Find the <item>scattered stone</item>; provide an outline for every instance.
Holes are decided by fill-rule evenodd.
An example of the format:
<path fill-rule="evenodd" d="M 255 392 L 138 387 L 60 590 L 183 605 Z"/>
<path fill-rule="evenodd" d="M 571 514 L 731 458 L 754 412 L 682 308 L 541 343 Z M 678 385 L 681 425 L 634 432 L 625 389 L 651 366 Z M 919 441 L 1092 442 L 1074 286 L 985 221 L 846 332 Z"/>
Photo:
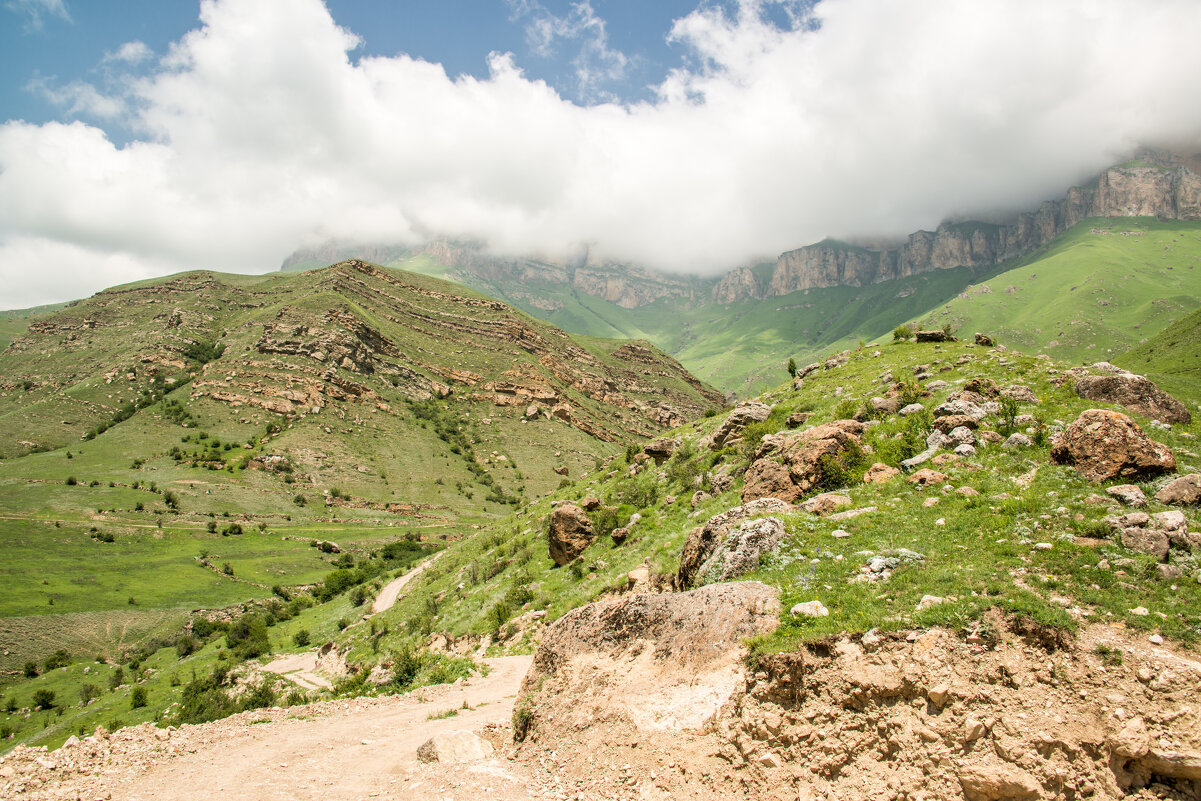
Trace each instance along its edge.
<path fill-rule="evenodd" d="M 857 509 L 848 510 L 830 515 L 827 520 L 836 522 L 855 518 L 861 515 L 877 511 L 877 507 L 873 506 L 870 506 Z"/>
<path fill-rule="evenodd" d="M 535 404 L 530 404 L 525 411 L 524 416 L 526 420 L 533 420 L 540 416 L 541 410 L 539 406 Z"/>
<path fill-rule="evenodd" d="M 902 407 L 899 411 L 900 416 L 907 416 L 924 411 L 924 406 L 919 403 L 912 403 Z"/>
<path fill-rule="evenodd" d="M 924 595 L 920 600 L 916 606 L 916 611 L 920 612 L 933 606 L 944 603 L 948 600 L 942 597 L 930 595 Z"/>
<path fill-rule="evenodd" d="M 593 495 L 589 495 L 584 497 L 580 503 L 580 506 L 587 511 L 594 511 L 601 506 L 601 502 L 599 498 Z"/>
<path fill-rule="evenodd" d="M 1145 617 L 1150 614 L 1149 610 L 1144 607 L 1140 606 L 1128 610 L 1130 614 L 1136 616 Z"/>
<path fill-rule="evenodd" d="M 793 606 L 790 611 L 793 616 L 818 617 L 824 617 L 829 615 L 829 610 L 819 600 L 809 601 L 810 602 L 799 603 Z"/>
<path fill-rule="evenodd" d="M 805 412 L 796 412 L 789 415 L 785 422 L 786 426 L 790 429 L 794 429 L 806 423 L 811 416 L 811 413 Z"/>
<path fill-rule="evenodd" d="M 934 419 L 933 427 L 945 434 L 950 434 L 955 429 L 963 427 L 975 431 L 978 427 L 978 421 L 967 415 L 948 415 Z"/>
<path fill-rule="evenodd" d="M 553 467 L 553 472 L 561 476 L 569 476 L 569 468 L 565 465 Z"/>
<path fill-rule="evenodd" d="M 762 556 L 777 550 L 785 534 L 784 523 L 777 516 L 742 522 L 738 529 L 730 532 L 718 545 L 697 571 L 697 583 L 710 583 L 726 581 L 742 575 L 758 567 Z"/>
<path fill-rule="evenodd" d="M 846 530 L 840 529 L 835 529 L 831 532 L 831 536 L 838 539 L 849 538 L 852 534 Z"/>
<path fill-rule="evenodd" d="M 990 378 L 984 377 L 974 377 L 965 383 L 963 389 L 966 392 L 972 392 L 990 398 L 997 398 L 1001 393 L 1000 388 L 996 381 Z"/>
<path fill-rule="evenodd" d="M 1139 508 L 1147 505 L 1147 498 L 1143 492 L 1138 486 L 1130 484 L 1124 484 L 1110 487 L 1106 490 L 1107 494 L 1117 499 L 1126 505 Z"/>
<path fill-rule="evenodd" d="M 930 702 L 942 709 L 946 704 L 950 696 L 950 687 L 947 683 L 942 683 L 930 688 L 927 692 L 927 696 Z"/>
<path fill-rule="evenodd" d="M 417 749 L 417 756 L 420 761 L 426 763 L 436 762 L 444 764 L 452 764 L 489 759 L 493 753 L 493 747 L 491 743 L 470 731 L 452 731 L 438 734 L 428 740 Z"/>
<path fill-rule="evenodd" d="M 610 534 L 612 542 L 616 545 L 622 545 L 628 538 L 631 530 L 627 527 L 619 527 L 613 529 Z"/>
<path fill-rule="evenodd" d="M 582 553 L 595 539 L 592 523 L 583 509 L 574 504 L 568 503 L 556 507 L 552 513 L 548 533 L 549 556 L 559 566 L 570 563 Z"/>
<path fill-rule="evenodd" d="M 799 505 L 802 510 L 821 516 L 825 516 L 830 514 L 842 507 L 851 505 L 852 501 L 849 497 L 840 494 L 827 492 L 808 499 Z"/>
<path fill-rule="evenodd" d="M 974 497 L 979 496 L 980 493 L 972 487 L 963 486 L 956 489 L 955 493 L 965 497 Z"/>
<path fill-rule="evenodd" d="M 692 495 L 690 500 L 690 504 L 694 509 L 701 505 L 713 497 L 713 496 L 706 492 L 699 490 Z"/>
<path fill-rule="evenodd" d="M 783 764 L 779 756 L 774 753 L 769 752 L 760 756 L 758 760 L 761 766 L 769 768 L 778 768 Z"/>
<path fill-rule="evenodd" d="M 965 443 L 957 446 L 953 451 L 953 454 L 967 458 L 977 455 L 977 450 L 973 445 Z"/>
<path fill-rule="evenodd" d="M 1051 463 L 1074 466 L 1081 474 L 1092 481 L 1101 482 L 1120 477 L 1135 478 L 1157 475 L 1175 470 L 1176 462 L 1170 449 L 1152 440 L 1126 415 L 1116 412 L 1095 409 L 1083 411 L 1077 419 L 1068 425 L 1051 449 Z"/>
<path fill-rule="evenodd" d="M 1148 639 L 1152 644 L 1157 645 L 1163 645 L 1165 641 L 1161 635 L 1157 634 L 1152 634 Z"/>
<path fill-rule="evenodd" d="M 1018 432 L 1010 435 L 1004 442 L 1002 447 L 1007 449 L 1026 448 L 1032 447 L 1033 443 L 1030 437 L 1022 433 Z"/>
<path fill-rule="evenodd" d="M 962 738 L 964 742 L 972 742 L 983 736 L 988 731 L 984 723 L 974 718 L 969 717 L 964 720 L 961 730 Z"/>
<path fill-rule="evenodd" d="M 963 764 L 958 767 L 958 776 L 966 801 L 1032 801 L 1042 796 L 1042 785 L 1029 773 L 1014 763 L 977 763 Z"/>
<path fill-rule="evenodd" d="M 1166 505 L 1201 505 L 1201 474 L 1189 474 L 1174 479 L 1161 488 L 1155 495 L 1156 500 Z"/>
<path fill-rule="evenodd" d="M 974 344 L 985 347 L 992 347 L 994 343 L 991 337 L 977 331 L 974 336 Z"/>
<path fill-rule="evenodd" d="M 884 484 L 902 473 L 899 469 L 877 462 L 870 467 L 865 473 L 863 477 L 864 483 L 871 484 Z"/>
<path fill-rule="evenodd" d="M 900 400 L 896 398 L 872 397 L 869 402 L 871 406 L 876 412 L 887 415 L 896 414 L 899 410 L 901 406 Z"/>

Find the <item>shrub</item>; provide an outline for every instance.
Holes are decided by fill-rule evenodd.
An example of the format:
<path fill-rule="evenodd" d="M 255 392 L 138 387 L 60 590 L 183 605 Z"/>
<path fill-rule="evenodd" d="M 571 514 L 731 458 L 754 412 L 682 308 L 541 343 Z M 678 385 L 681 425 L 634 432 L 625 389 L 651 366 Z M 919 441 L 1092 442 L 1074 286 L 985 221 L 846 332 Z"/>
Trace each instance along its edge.
<path fill-rule="evenodd" d="M 43 667 L 44 671 L 49 671 L 69 665 L 71 661 L 70 653 L 63 649 L 59 649 L 44 660 Z"/>
<path fill-rule="evenodd" d="M 51 709 L 54 705 L 55 693 L 47 689 L 39 689 L 33 694 L 32 704 L 35 709 Z"/>
<path fill-rule="evenodd" d="M 293 639 L 295 645 L 302 647 L 306 647 L 310 644 L 311 638 L 310 632 L 306 629 L 301 629 L 294 634 Z"/>
<path fill-rule="evenodd" d="M 25 678 L 35 678 L 38 674 L 38 669 L 36 663 L 32 661 L 27 661 L 24 665 L 23 671 Z"/>
<path fill-rule="evenodd" d="M 892 333 L 894 342 L 899 341 L 906 341 L 913 336 L 913 331 L 910 325 L 905 324 L 895 327 Z"/>
<path fill-rule="evenodd" d="M 367 591 L 361 586 L 357 586 L 350 592 L 349 599 L 352 605 L 356 607 L 360 606 L 367 600 Z"/>
<path fill-rule="evenodd" d="M 78 484 L 78 479 L 74 476 L 69 476 L 66 480 L 66 485 L 70 486 L 74 486 Z"/>
<path fill-rule="evenodd" d="M 113 674 L 111 675 L 109 684 L 110 690 L 115 689 L 125 683 L 125 674 L 122 667 L 117 667 Z"/>
<path fill-rule="evenodd" d="M 79 691 L 81 703 L 86 706 L 89 701 L 99 696 L 100 692 L 99 688 L 95 684 L 85 683 L 80 686 Z"/>
<path fill-rule="evenodd" d="M 193 653 L 197 648 L 197 641 L 191 634 L 185 634 L 178 639 L 176 643 L 177 654 L 181 658 L 185 657 Z"/>
<path fill-rule="evenodd" d="M 794 358 L 790 357 L 787 364 L 787 368 L 788 372 L 791 377 L 795 378 L 797 373 L 797 366 L 796 362 Z"/>
<path fill-rule="evenodd" d="M 138 709 L 147 706 L 147 692 L 144 687 L 138 686 L 133 688 L 130 698 L 131 709 Z"/>

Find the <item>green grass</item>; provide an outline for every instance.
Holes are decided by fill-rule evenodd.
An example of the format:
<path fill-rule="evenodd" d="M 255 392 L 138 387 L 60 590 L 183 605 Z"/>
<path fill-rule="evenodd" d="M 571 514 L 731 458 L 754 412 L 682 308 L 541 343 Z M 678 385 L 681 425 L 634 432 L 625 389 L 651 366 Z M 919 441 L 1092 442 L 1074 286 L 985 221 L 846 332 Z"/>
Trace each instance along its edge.
<path fill-rule="evenodd" d="M 1150 376 L 1168 391 L 1184 393 L 1201 381 L 1201 308 L 1186 315 L 1170 325 L 1157 334 L 1126 353 L 1113 359 L 1114 363 L 1140 373 Z"/>

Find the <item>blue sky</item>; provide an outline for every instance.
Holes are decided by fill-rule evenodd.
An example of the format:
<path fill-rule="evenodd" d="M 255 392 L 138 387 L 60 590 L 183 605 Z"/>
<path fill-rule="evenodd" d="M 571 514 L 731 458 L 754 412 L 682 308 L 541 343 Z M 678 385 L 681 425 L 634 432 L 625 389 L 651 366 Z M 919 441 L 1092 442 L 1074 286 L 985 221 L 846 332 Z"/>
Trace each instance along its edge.
<path fill-rule="evenodd" d="M 538 22 L 560 20 L 567 29 L 577 20 L 579 3 L 566 0 L 511 2 L 507 0 L 330 0 L 326 4 L 335 20 L 363 38 L 353 56 L 390 56 L 401 52 L 442 65 L 451 76 L 462 74 L 487 77 L 489 52 L 512 52 L 527 75 L 547 82 L 565 96 L 582 103 L 613 97 L 627 101 L 644 100 L 672 67 L 679 66 L 687 54 L 683 47 L 667 42 L 673 21 L 696 9 L 698 0 L 592 0 L 587 4 L 596 19 L 603 21 L 608 48 L 627 58 L 619 76 L 607 76 L 589 91 L 580 85 L 577 61 L 589 62 L 587 44 L 595 38 L 595 30 L 566 31 L 542 48 L 532 32 Z M 170 44 L 198 25 L 199 3 L 192 0 L 123 0 L 119 3 L 90 0 L 0 0 L 0 117 L 40 123 L 72 116 L 69 107 L 53 101 L 47 91 L 79 81 L 103 83 L 121 46 L 134 41 L 144 43 L 152 54 L 165 55 Z"/>
<path fill-rule="evenodd" d="M 1194 0 L 732 0 L 641 2 L 626 0 L 497 0 L 493 2 L 386 2 L 382 0 L 0 1 L 0 309 L 73 299 L 119 283 L 191 269 L 253 273 L 273 270 L 295 248 L 332 241 L 411 245 L 439 237 L 479 241 L 498 254 L 563 258 L 579 253 L 671 272 L 711 275 L 828 237 L 894 239 L 952 216 L 1009 213 L 1038 206 L 1147 144 L 1201 152 L 1200 4 Z"/>

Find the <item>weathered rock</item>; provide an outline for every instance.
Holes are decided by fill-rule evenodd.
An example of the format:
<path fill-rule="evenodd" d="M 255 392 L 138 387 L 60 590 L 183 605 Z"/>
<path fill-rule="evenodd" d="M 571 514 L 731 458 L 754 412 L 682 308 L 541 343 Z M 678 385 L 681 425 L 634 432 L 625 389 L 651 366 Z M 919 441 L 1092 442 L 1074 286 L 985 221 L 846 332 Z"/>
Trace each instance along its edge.
<path fill-rule="evenodd" d="M 827 516 L 841 507 L 851 505 L 852 501 L 848 496 L 835 493 L 823 493 L 806 500 L 799 505 L 802 510 L 821 516 Z"/>
<path fill-rule="evenodd" d="M 469 731 L 461 730 L 437 734 L 417 748 L 417 756 L 419 761 L 427 763 L 436 762 L 444 764 L 453 764 L 483 760 L 492 757 L 493 747 L 490 742 Z"/>
<path fill-rule="evenodd" d="M 1172 480 L 1158 491 L 1155 496 L 1156 500 L 1166 505 L 1201 505 L 1201 474 L 1189 474 Z"/>
<path fill-rule="evenodd" d="M 553 472 L 561 476 L 569 476 L 569 467 L 565 465 L 561 465 L 553 468 Z"/>
<path fill-rule="evenodd" d="M 1175 470 L 1176 461 L 1169 448 L 1153 441 L 1126 415 L 1116 412 L 1092 409 L 1082 412 L 1080 416 L 1066 427 L 1051 449 L 1051 461 L 1056 464 L 1071 465 L 1088 479 L 1098 482 L 1119 478 L 1136 478 L 1152 476 Z"/>
<path fill-rule="evenodd" d="M 677 586 L 690 587 L 699 577 L 703 567 L 728 538 L 733 524 L 758 516 L 787 513 L 794 509 L 791 505 L 779 499 L 770 497 L 754 500 L 712 517 L 702 526 L 694 528 L 686 539 L 682 552 L 677 577 Z"/>
<path fill-rule="evenodd" d="M 1002 447 L 1007 449 L 1028 448 L 1033 446 L 1033 442 L 1028 435 L 1017 432 L 1010 435 L 1004 442 Z"/>
<path fill-rule="evenodd" d="M 541 408 L 536 404 L 531 404 L 525 409 L 524 417 L 528 420 L 536 419 L 541 415 Z"/>
<path fill-rule="evenodd" d="M 950 478 L 943 473 L 926 468 L 918 471 L 908 478 L 908 482 L 923 486 L 930 486 L 944 483 Z"/>
<path fill-rule="evenodd" d="M 975 443 L 976 438 L 971 429 L 967 426 L 957 426 L 950 431 L 947 435 L 951 442 L 957 444 L 966 444 L 970 445 Z"/>
<path fill-rule="evenodd" d="M 963 391 L 970 392 L 974 392 L 988 398 L 995 398 L 1002 393 L 996 381 L 990 378 L 984 377 L 974 377 L 964 384 Z"/>
<path fill-rule="evenodd" d="M 728 534 L 718 545 L 697 571 L 695 583 L 713 583 L 736 578 L 758 567 L 762 555 L 776 551 L 785 534 L 783 522 L 775 516 L 742 522 L 737 529 L 730 530 Z"/>
<path fill-rule="evenodd" d="M 705 502 L 713 497 L 710 493 L 705 492 L 701 490 L 696 490 L 690 498 L 690 504 L 693 509 L 701 505 Z"/>
<path fill-rule="evenodd" d="M 628 527 L 619 527 L 613 529 L 610 533 L 610 537 L 615 545 L 622 545 L 627 539 L 629 537 L 630 531 Z"/>
<path fill-rule="evenodd" d="M 985 347 L 992 347 L 994 343 L 992 339 L 984 333 L 976 332 L 974 336 L 974 344 Z"/>
<path fill-rule="evenodd" d="M 942 330 L 920 330 L 915 332 L 915 340 L 919 343 L 944 342 L 955 341 L 955 337 L 949 333 Z"/>
<path fill-rule="evenodd" d="M 863 477 L 864 483 L 873 484 L 882 484 L 901 474 L 901 471 L 888 465 L 877 462 L 870 467 L 865 473 Z"/>
<path fill-rule="evenodd" d="M 595 539 L 592 523 L 583 509 L 576 505 L 568 503 L 556 507 L 552 513 L 548 533 L 549 556 L 556 564 L 561 566 L 569 563 L 579 556 Z"/>
<path fill-rule="evenodd" d="M 981 405 L 963 398 L 952 398 L 935 408 L 934 417 L 965 416 L 977 421 L 982 420 L 987 414 L 987 410 Z"/>
<path fill-rule="evenodd" d="M 1157 529 L 1130 527 L 1122 530 L 1120 537 L 1123 545 L 1132 550 L 1152 555 L 1161 560 L 1167 556 L 1170 544 L 1166 533 Z"/>
<path fill-rule="evenodd" d="M 713 433 L 703 439 L 702 443 L 714 450 L 719 450 L 737 440 L 746 426 L 753 422 L 760 422 L 767 419 L 771 412 L 771 407 L 756 401 L 749 401 L 738 406 L 728 414 L 726 418 Z"/>
<path fill-rule="evenodd" d="M 1161 389 L 1149 379 L 1122 369 L 1106 362 L 1100 362 L 1087 367 L 1072 368 L 1064 375 L 1072 381 L 1075 391 L 1081 397 L 1091 400 L 1113 403 L 1152 419 L 1167 423 L 1191 423 L 1191 415 L 1185 405 Z"/>
<path fill-rule="evenodd" d="M 977 419 L 967 415 L 947 415 L 935 419 L 933 423 L 934 428 L 945 434 L 950 434 L 950 432 L 957 428 L 967 428 L 974 431 L 978 428 L 978 423 Z"/>
<path fill-rule="evenodd" d="M 900 416 L 907 416 L 921 412 L 924 410 L 924 406 L 919 403 L 912 403 L 902 407 L 899 411 Z"/>
<path fill-rule="evenodd" d="M 853 450 L 861 450 L 860 436 L 864 429 L 862 424 L 852 420 L 840 420 L 769 440 L 765 438 L 746 474 L 746 481 L 742 494 L 743 502 L 766 497 L 774 497 L 793 502 L 827 479 L 823 458 L 836 459 Z"/>
<path fill-rule="evenodd" d="M 953 453 L 958 456 L 969 458 L 977 455 L 977 449 L 971 444 L 964 443 L 957 446 L 953 449 Z"/>
<path fill-rule="evenodd" d="M 901 407 L 901 403 L 899 398 L 894 398 L 872 397 L 869 402 L 873 410 L 881 414 L 889 415 L 897 413 Z"/>
<path fill-rule="evenodd" d="M 1147 498 L 1143 492 L 1138 486 L 1130 484 L 1124 484 L 1107 488 L 1107 494 L 1117 499 L 1125 505 L 1139 508 L 1147 505 Z"/>
<path fill-rule="evenodd" d="M 669 458 L 681 444 L 681 440 L 667 437 L 662 437 L 653 440 L 643 447 L 643 452 L 655 460 L 656 464 L 661 464 Z"/>
<path fill-rule="evenodd" d="M 584 497 L 580 503 L 580 506 L 587 511 L 593 511 L 601 507 L 601 502 L 599 498 L 593 495 L 589 495 Z"/>

